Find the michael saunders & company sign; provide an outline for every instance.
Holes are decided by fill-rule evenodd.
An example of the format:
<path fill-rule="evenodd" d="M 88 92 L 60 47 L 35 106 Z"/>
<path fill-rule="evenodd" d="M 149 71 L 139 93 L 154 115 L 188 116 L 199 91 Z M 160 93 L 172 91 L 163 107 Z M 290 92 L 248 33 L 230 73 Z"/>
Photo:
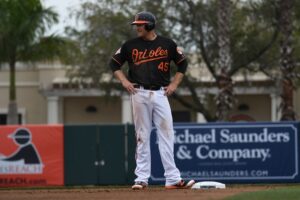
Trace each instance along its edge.
<path fill-rule="evenodd" d="M 183 178 L 192 178 L 199 181 L 210 180 L 229 182 L 298 182 L 298 123 L 289 123 L 223 123 L 195 124 L 175 124 L 174 127 L 175 134 L 174 139 L 175 144 L 174 151 L 175 159 L 177 166 L 180 170 Z M 158 143 L 156 135 L 156 130 L 154 129 L 151 136 L 152 164 L 153 164 L 151 178 L 152 182 L 162 183 L 164 180 L 163 173 L 164 173 L 158 150 Z"/>

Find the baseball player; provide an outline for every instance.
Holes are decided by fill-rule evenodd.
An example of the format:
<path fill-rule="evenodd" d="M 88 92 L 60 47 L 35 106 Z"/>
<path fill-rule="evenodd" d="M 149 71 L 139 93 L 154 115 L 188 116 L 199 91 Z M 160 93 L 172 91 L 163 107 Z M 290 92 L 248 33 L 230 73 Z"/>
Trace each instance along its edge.
<path fill-rule="evenodd" d="M 170 107 L 167 96 L 171 95 L 177 88 L 183 77 L 187 67 L 187 62 L 185 56 L 177 47 L 176 43 L 170 39 L 157 35 L 154 30 L 156 23 L 155 16 L 149 12 L 141 12 L 136 15 L 134 21 L 130 24 L 135 25 L 138 37 L 127 41 L 120 47 L 112 57 L 110 64 L 112 70 L 117 79 L 119 79 L 123 86 L 131 95 L 134 122 L 137 142 L 136 155 L 136 166 L 135 173 L 137 177 L 131 189 L 143 189 L 147 187 L 151 171 L 150 139 L 150 135 L 152 128 L 152 123 L 156 126 L 159 145 L 159 150 L 163 166 L 165 171 L 164 175 L 166 179 L 165 188 L 169 189 L 186 188 L 190 188 L 195 182 L 193 179 L 188 182 L 183 181 L 174 161 L 174 142 L 173 121 Z M 170 83 L 170 61 L 174 61 L 177 66 L 177 73 Z M 121 69 L 122 65 L 127 61 L 129 66 L 128 76 L 125 76 Z"/>

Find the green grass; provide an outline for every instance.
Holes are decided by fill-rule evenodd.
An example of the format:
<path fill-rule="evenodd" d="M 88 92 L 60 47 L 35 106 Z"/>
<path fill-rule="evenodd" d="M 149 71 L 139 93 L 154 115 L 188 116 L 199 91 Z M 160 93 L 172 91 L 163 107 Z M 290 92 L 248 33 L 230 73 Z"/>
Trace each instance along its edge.
<path fill-rule="evenodd" d="M 262 191 L 250 192 L 243 193 L 226 198 L 224 199 L 227 200 L 300 200 L 300 186 L 293 186 L 291 187 L 287 187 L 271 189 Z"/>

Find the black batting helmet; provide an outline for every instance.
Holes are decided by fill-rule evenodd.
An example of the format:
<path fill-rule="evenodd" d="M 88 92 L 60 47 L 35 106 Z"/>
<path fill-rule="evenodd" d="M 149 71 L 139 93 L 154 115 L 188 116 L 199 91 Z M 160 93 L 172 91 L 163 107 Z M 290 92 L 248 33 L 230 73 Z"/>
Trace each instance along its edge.
<path fill-rule="evenodd" d="M 145 29 L 148 31 L 150 31 L 154 29 L 155 28 L 156 20 L 155 16 L 150 12 L 142 11 L 144 12 L 141 12 L 135 15 L 135 19 L 134 20 L 131 24 L 131 25 L 144 24 L 145 24 Z"/>

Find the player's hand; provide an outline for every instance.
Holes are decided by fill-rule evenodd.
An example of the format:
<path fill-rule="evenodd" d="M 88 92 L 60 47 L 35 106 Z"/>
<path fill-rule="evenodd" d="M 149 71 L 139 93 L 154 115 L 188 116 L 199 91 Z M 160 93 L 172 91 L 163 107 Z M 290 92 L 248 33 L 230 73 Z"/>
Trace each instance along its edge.
<path fill-rule="evenodd" d="M 172 95 L 175 91 L 177 89 L 177 85 L 174 83 L 170 83 L 167 87 L 163 88 L 165 89 L 165 95 L 168 96 Z"/>
<path fill-rule="evenodd" d="M 136 89 L 135 89 L 133 84 L 127 80 L 123 80 L 122 83 L 123 87 L 131 94 L 135 94 L 136 93 Z"/>

